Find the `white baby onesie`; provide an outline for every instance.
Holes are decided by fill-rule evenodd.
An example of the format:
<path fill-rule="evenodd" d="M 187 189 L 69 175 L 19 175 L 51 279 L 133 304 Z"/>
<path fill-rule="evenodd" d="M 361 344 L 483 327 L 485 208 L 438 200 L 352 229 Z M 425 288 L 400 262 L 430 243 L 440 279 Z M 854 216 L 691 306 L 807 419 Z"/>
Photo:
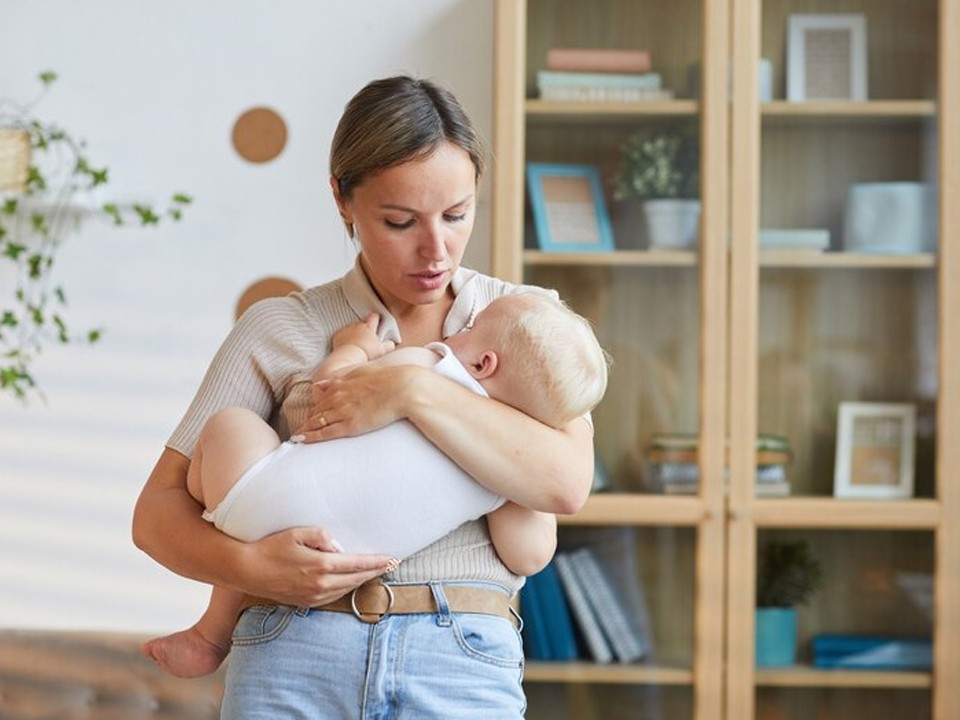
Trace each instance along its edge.
<path fill-rule="evenodd" d="M 247 470 L 217 507 L 203 516 L 226 534 L 248 542 L 286 528 L 306 526 L 323 527 L 350 553 L 381 553 L 402 559 L 436 541 L 463 523 L 481 517 L 502 505 L 506 500 L 480 485 L 428 440 L 409 421 L 403 420 L 360 436 L 306 444 L 284 443 Z M 433 370 L 486 397 L 484 389 L 467 371 L 446 345 L 435 342 L 427 347 L 442 355 Z"/>

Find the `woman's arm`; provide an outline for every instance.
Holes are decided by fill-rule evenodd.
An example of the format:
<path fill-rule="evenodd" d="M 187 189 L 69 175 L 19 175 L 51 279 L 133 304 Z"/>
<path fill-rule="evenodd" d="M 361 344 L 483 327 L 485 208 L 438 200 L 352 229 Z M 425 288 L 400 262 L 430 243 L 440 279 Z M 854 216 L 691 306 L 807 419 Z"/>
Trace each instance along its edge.
<path fill-rule="evenodd" d="M 361 434 L 406 417 L 433 443 L 483 486 L 525 507 L 544 512 L 568 514 L 579 511 L 589 494 L 594 469 L 592 428 L 580 417 L 561 429 L 552 428 L 503 403 L 483 397 L 426 369 L 411 366 L 383 367 L 364 366 L 315 387 L 313 414 L 298 431 L 308 442 Z M 319 420 L 321 411 L 326 422 L 322 429 Z"/>
<path fill-rule="evenodd" d="M 165 449 L 138 498 L 133 518 L 133 538 L 135 545 L 158 562 L 180 575 L 288 604 L 300 606 L 314 606 L 336 599 L 360 584 L 385 572 L 392 562 L 388 556 L 339 554 L 324 530 L 313 528 L 297 528 L 280 532 L 253 543 L 243 543 L 220 532 L 201 517 L 201 508 L 185 489 L 188 458 L 170 449 Z"/>

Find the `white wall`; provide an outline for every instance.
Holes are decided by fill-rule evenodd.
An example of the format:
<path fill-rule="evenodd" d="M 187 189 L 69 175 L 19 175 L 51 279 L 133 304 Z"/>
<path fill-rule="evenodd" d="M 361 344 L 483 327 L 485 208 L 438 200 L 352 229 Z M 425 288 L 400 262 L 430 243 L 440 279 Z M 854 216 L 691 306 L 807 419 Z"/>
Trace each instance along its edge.
<path fill-rule="evenodd" d="M 50 347 L 35 370 L 48 399 L 25 406 L 0 396 L 0 626 L 156 631 L 177 628 L 191 621 L 206 599 L 205 587 L 170 574 L 132 547 L 129 530 L 132 507 L 139 490 L 193 392 L 215 348 L 231 325 L 233 306 L 243 287 L 266 275 L 282 275 L 308 286 L 335 278 L 351 265 L 353 254 L 329 197 L 326 171 L 330 137 L 345 101 L 368 80 L 400 71 L 433 78 L 454 90 L 487 138 L 492 122 L 492 0 L 165 0 L 4 0 L 0 30 L 0 96 L 25 102 L 36 94 L 38 72 L 51 69 L 61 77 L 37 110 L 87 140 L 92 161 L 110 166 L 111 197 L 160 201 L 176 190 L 196 197 L 183 223 L 154 229 L 116 230 L 98 222 L 87 223 L 62 251 L 59 277 L 69 294 L 71 325 L 76 329 L 105 326 L 104 340 L 94 347 Z M 275 107 L 288 123 L 289 139 L 283 154 L 270 164 L 252 165 L 239 158 L 230 144 L 231 125 L 243 110 L 260 105 Z M 466 262 L 483 271 L 489 267 L 489 207 L 482 193 L 477 228 Z M 9 293 L 9 279 L 0 275 L 0 295 Z"/>

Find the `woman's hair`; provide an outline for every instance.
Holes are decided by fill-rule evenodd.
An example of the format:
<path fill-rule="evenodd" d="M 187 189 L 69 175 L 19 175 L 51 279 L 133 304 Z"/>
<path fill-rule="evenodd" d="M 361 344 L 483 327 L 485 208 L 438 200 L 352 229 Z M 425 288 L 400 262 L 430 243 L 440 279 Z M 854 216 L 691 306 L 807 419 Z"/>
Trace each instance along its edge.
<path fill-rule="evenodd" d="M 330 152 L 330 173 L 336 179 L 340 196 L 346 200 L 352 196 L 353 190 L 371 174 L 432 153 L 444 142 L 450 142 L 467 152 L 475 167 L 477 182 L 485 171 L 482 144 L 469 118 L 456 98 L 451 92 L 428 80 L 400 76 L 371 81 L 348 102 L 335 132 Z"/>
<path fill-rule="evenodd" d="M 569 309 L 564 303 L 545 293 L 528 292 L 501 298 L 495 302 L 507 303 L 498 338 L 501 367 L 507 372 L 513 392 L 506 402 L 548 425 L 559 427 L 592 410 L 603 397 L 607 384 L 609 357 L 600 345 L 588 320 Z"/>

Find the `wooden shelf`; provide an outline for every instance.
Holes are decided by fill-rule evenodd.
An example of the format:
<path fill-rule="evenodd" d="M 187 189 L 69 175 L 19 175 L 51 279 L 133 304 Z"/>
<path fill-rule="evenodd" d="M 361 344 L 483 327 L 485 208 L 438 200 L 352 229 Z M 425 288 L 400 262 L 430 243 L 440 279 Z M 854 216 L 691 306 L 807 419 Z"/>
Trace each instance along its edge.
<path fill-rule="evenodd" d="M 932 686 L 931 674 L 927 672 L 918 672 L 875 670 L 830 670 L 799 666 L 793 666 L 788 668 L 756 669 L 755 682 L 756 686 L 777 687 L 837 688 L 852 688 L 927 689 Z"/>
<path fill-rule="evenodd" d="M 939 501 L 924 499 L 898 500 L 852 500 L 821 497 L 795 497 L 758 499 L 751 503 L 750 512 L 758 527 L 773 528 L 893 529 L 898 530 L 918 529 L 923 530 L 934 530 L 941 521 L 941 509 Z"/>
<path fill-rule="evenodd" d="M 558 516 L 558 522 L 563 525 L 585 526 L 590 525 L 690 526 L 695 526 L 707 516 L 702 500 L 697 496 L 685 496 L 681 497 L 664 495 L 631 493 L 600 493 L 591 495 L 583 509 L 577 514 L 570 516 Z"/>
<path fill-rule="evenodd" d="M 933 100 L 876 100 L 864 102 L 801 102 L 775 101 L 761 104 L 761 117 L 768 122 L 808 122 L 815 123 L 852 121 L 860 124 L 873 122 L 888 123 L 892 121 L 903 122 L 915 122 L 935 118 L 937 113 L 937 103 Z"/>
<path fill-rule="evenodd" d="M 686 266 L 696 266 L 698 255 L 695 251 L 671 250 L 618 250 L 611 252 L 583 253 L 562 253 L 533 250 L 524 250 L 523 260 L 526 265 L 559 266 Z"/>
<path fill-rule="evenodd" d="M 932 253 L 905 254 L 901 255 L 846 252 L 815 252 L 800 250 L 761 250 L 759 254 L 759 263 L 761 267 L 826 268 L 887 269 L 927 269 L 936 267 L 936 256 Z"/>
<path fill-rule="evenodd" d="M 699 111 L 699 106 L 696 100 L 676 100 L 656 102 L 621 103 L 582 103 L 545 101 L 537 99 L 527 99 L 524 104 L 527 119 L 533 121 L 554 121 L 575 120 L 600 121 L 604 120 L 621 121 L 649 116 L 660 117 L 695 116 Z"/>
<path fill-rule="evenodd" d="M 524 682 L 589 683 L 618 684 L 692 685 L 694 673 L 690 669 L 667 667 L 632 665 L 604 665 L 582 662 L 571 663 L 527 662 L 524 671 Z"/>

